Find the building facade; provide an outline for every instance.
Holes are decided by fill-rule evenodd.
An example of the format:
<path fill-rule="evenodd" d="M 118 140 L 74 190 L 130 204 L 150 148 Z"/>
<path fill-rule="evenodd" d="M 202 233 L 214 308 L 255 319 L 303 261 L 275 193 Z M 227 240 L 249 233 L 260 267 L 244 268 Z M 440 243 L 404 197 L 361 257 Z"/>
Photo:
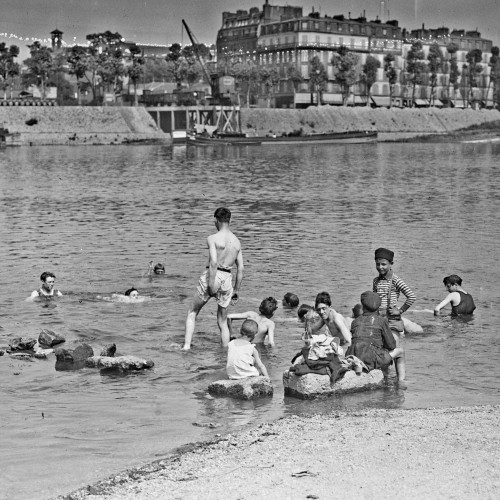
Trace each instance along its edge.
<path fill-rule="evenodd" d="M 489 61 L 491 57 L 491 41 L 483 39 L 477 31 L 454 30 L 450 32 L 447 28 L 415 30 L 409 33 L 400 28 L 396 20 L 382 21 L 378 19 L 368 21 L 364 15 L 357 18 L 346 17 L 342 15 L 322 16 L 314 11 L 304 17 L 302 7 L 287 7 L 270 6 L 267 0 L 260 11 L 256 6 L 248 11 L 241 10 L 234 13 L 224 12 L 222 26 L 217 35 L 217 66 L 220 74 L 229 74 L 234 63 L 251 61 L 262 68 L 275 69 L 279 74 L 279 84 L 274 86 L 272 99 L 276 107 L 306 106 L 317 102 L 310 73 L 312 58 L 317 57 L 326 71 L 327 81 L 320 98 L 323 104 L 342 104 L 342 94 L 340 86 L 336 80 L 336 68 L 332 61 L 341 46 L 358 56 L 357 71 L 359 76 L 369 55 L 379 60 L 380 66 L 376 73 L 376 79 L 370 89 L 370 104 L 383 106 L 450 103 L 457 93 L 464 93 L 467 71 L 467 53 L 473 49 L 481 50 L 481 71 L 475 79 L 474 94 L 487 101 L 489 81 Z M 443 56 L 436 83 L 430 96 L 429 74 L 424 75 L 422 83 L 415 89 L 415 103 L 411 100 L 413 85 L 409 85 L 409 76 L 407 72 L 406 57 L 415 39 L 422 41 L 424 56 L 423 62 L 426 64 L 430 46 L 436 43 L 442 48 Z M 462 77 L 453 96 L 449 92 L 450 55 L 446 49 L 450 41 L 457 44 L 456 58 Z M 350 89 L 349 105 L 367 105 L 368 92 L 361 77 Z M 384 59 L 387 54 L 393 54 L 392 66 L 396 72 L 397 80 L 392 89 L 392 102 L 389 98 L 391 91 L 384 69 Z M 295 83 L 289 77 L 291 66 L 301 75 L 302 81 Z M 259 92 L 262 95 L 270 91 L 262 86 Z"/>

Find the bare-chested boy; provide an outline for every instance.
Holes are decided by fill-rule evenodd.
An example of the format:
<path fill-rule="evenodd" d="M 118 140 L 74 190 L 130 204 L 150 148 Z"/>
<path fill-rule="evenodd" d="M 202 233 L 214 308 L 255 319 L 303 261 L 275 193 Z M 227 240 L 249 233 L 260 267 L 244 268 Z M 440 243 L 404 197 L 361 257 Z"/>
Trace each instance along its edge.
<path fill-rule="evenodd" d="M 208 237 L 207 242 L 209 253 L 209 259 L 207 269 L 202 275 L 199 280 L 193 302 L 186 319 L 184 350 L 190 349 L 197 316 L 203 307 L 211 297 L 215 298 L 218 305 L 217 320 L 221 335 L 222 346 L 227 347 L 230 337 L 227 321 L 227 308 L 230 303 L 235 304 L 238 299 L 238 295 L 243 276 L 243 260 L 240 241 L 232 232 L 229 227 L 231 213 L 229 209 L 222 207 L 216 210 L 214 214 L 216 227 L 218 232 Z M 236 263 L 237 272 L 235 285 L 233 291 L 231 268 Z"/>
<path fill-rule="evenodd" d="M 231 335 L 232 333 L 232 320 L 245 320 L 249 319 L 255 321 L 258 326 L 258 331 L 252 341 L 254 343 L 264 343 L 266 336 L 268 337 L 268 345 L 274 348 L 275 344 L 274 337 L 275 323 L 270 319 L 278 307 L 276 299 L 269 297 L 262 301 L 259 307 L 259 313 L 253 311 L 249 311 L 242 313 L 233 313 L 228 315 L 228 325 Z"/>
<path fill-rule="evenodd" d="M 330 295 L 326 292 L 321 292 L 316 297 L 314 310 L 306 314 L 306 330 L 307 335 L 316 334 L 325 324 L 328 331 L 333 337 L 339 337 L 342 343 L 347 346 L 351 345 L 351 334 L 345 323 L 344 324 L 343 316 L 334 310 L 331 306 L 331 300 Z M 311 314 L 310 318 L 307 317 Z"/>

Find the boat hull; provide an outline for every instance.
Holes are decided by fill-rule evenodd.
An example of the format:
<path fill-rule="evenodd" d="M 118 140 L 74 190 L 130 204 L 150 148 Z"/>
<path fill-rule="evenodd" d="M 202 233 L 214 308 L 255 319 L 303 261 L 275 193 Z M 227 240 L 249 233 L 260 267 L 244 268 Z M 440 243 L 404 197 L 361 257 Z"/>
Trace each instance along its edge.
<path fill-rule="evenodd" d="M 269 137 L 250 137 L 234 136 L 202 137 L 200 136 L 188 137 L 187 144 L 200 145 L 254 145 L 285 144 L 352 144 L 373 142 L 377 141 L 377 131 L 365 131 L 363 132 L 351 132 L 324 134 L 314 134 L 306 136 L 291 136 Z"/>

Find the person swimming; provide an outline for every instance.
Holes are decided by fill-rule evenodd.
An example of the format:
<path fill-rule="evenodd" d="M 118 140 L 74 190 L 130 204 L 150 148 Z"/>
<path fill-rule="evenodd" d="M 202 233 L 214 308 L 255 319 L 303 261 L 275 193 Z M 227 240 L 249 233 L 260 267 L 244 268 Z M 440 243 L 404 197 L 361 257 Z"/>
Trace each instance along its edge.
<path fill-rule="evenodd" d="M 124 294 L 120 294 L 114 293 L 109 297 L 102 297 L 103 300 L 110 302 L 133 303 L 143 302 L 149 298 L 144 296 L 140 296 L 139 291 L 135 287 L 131 287 L 124 292 Z"/>
<path fill-rule="evenodd" d="M 150 276 L 150 278 L 153 274 L 160 275 L 164 275 L 165 273 L 165 267 L 162 263 L 158 263 L 155 265 L 153 265 L 153 261 L 150 261 L 149 264 L 148 270 L 145 274 L 145 276 Z"/>

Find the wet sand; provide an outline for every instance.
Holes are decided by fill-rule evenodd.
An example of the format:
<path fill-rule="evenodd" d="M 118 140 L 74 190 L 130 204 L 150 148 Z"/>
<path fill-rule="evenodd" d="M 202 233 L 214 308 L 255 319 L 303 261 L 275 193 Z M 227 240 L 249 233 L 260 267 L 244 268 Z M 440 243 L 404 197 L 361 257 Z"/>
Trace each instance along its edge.
<path fill-rule="evenodd" d="M 143 467 L 129 470 L 60 498 L 76 500 L 209 499 L 330 499 L 335 498 L 366 499 L 428 499 L 497 498 L 500 485 L 500 405 L 462 408 L 402 410 L 372 410 L 360 412 L 338 412 L 325 416 L 303 417 L 289 417 L 234 435 L 221 436 L 217 441 L 198 444 L 176 455 Z"/>

